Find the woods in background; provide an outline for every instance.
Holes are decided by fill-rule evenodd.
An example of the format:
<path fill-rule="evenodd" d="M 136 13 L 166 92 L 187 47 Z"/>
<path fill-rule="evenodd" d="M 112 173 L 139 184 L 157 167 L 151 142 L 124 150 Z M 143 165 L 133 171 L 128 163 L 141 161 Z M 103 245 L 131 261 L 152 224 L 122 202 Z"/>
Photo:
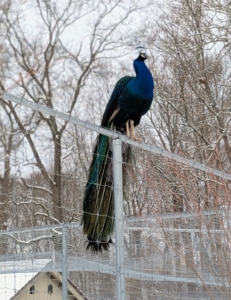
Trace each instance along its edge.
<path fill-rule="evenodd" d="M 230 71 L 228 65 L 230 58 L 230 7 L 220 0 L 208 1 L 175 1 L 159 7 L 148 2 L 141 7 L 138 2 L 120 1 L 67 1 L 61 4 L 50 1 L 23 1 L 24 8 L 37 17 L 32 20 L 27 19 L 20 8 L 16 9 L 10 1 L 5 1 L 1 7 L 1 39 L 4 45 L 1 55 L 1 90 L 17 94 L 35 102 L 75 115 L 79 118 L 98 124 L 118 74 L 125 74 L 126 69 L 130 67 L 132 58 L 128 55 L 138 41 L 145 44 L 151 58 L 148 63 L 156 81 L 156 94 L 152 108 L 148 115 L 142 122 L 139 134 L 146 141 L 172 152 L 228 173 L 230 172 L 231 151 L 230 136 Z M 88 149 L 93 147 L 95 134 L 49 116 L 20 107 L 2 100 L 1 105 L 0 137 L 1 165 L 1 228 L 75 221 L 80 220 L 83 191 L 90 159 Z M 224 195 L 229 195 L 229 184 L 221 185 L 226 189 L 221 192 L 219 179 L 210 179 L 206 173 L 187 170 L 171 161 L 161 160 L 144 152 L 133 149 L 133 165 L 126 169 L 131 179 L 125 183 L 125 211 L 129 216 L 146 215 L 169 211 L 176 212 L 188 211 L 192 209 L 192 198 L 196 201 L 198 209 L 209 208 L 229 202 Z M 141 22 L 134 26 L 137 16 L 143 17 Z M 125 55 L 123 59 L 118 58 L 121 54 Z"/>

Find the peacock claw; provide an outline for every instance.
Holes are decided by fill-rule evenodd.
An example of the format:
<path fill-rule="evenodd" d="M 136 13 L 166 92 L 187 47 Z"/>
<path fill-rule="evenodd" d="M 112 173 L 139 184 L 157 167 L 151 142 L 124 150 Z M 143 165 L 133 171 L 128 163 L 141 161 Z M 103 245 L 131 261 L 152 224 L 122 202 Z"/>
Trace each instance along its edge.
<path fill-rule="evenodd" d="M 140 143 L 142 143 L 142 139 L 136 136 L 131 136 L 130 138 Z"/>
<path fill-rule="evenodd" d="M 140 142 L 138 143 L 142 143 L 142 139 L 136 136 L 135 132 L 134 121 L 132 120 L 130 120 L 130 124 L 131 132 L 129 137 L 134 140 Z M 126 124 L 127 126 L 127 123 Z"/>
<path fill-rule="evenodd" d="M 126 123 L 126 132 L 128 137 L 130 137 L 130 133 L 129 124 L 129 119 Z"/>

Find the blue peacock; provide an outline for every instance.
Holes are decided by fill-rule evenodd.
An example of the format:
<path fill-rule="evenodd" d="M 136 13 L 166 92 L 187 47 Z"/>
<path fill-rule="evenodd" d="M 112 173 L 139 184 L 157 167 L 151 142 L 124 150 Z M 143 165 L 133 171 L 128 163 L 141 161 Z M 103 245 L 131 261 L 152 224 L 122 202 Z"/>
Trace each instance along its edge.
<path fill-rule="evenodd" d="M 88 242 L 87 249 L 90 249 L 93 253 L 108 250 L 114 228 L 114 210 L 113 187 L 112 162 L 111 163 L 112 153 L 110 145 L 110 139 L 104 135 L 98 134 L 97 141 L 93 153 L 92 162 L 90 166 L 88 180 L 85 189 L 83 204 L 83 214 L 82 221 L 84 234 L 87 234 Z M 136 76 L 126 76 L 121 78 L 116 84 L 102 118 L 101 126 L 121 132 L 123 134 L 127 134 L 131 139 L 139 140 L 135 133 L 135 128 L 140 122 L 142 116 L 147 113 L 151 106 L 153 98 L 154 88 L 154 81 L 150 71 L 144 63 L 148 56 L 142 51 L 133 63 Z M 131 147 L 125 147 L 123 151 L 123 160 L 127 161 Z"/>

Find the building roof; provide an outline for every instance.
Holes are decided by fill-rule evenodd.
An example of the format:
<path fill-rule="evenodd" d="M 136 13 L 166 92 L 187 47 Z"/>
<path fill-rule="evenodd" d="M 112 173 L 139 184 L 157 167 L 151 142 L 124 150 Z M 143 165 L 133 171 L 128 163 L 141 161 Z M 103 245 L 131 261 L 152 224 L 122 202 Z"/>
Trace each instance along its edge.
<path fill-rule="evenodd" d="M 62 285 L 62 273 L 60 272 L 49 272 L 43 273 L 39 272 L 28 281 L 22 288 L 18 290 L 18 292 L 11 297 L 10 300 L 16 299 L 19 294 L 26 288 L 32 284 L 39 280 L 39 278 L 45 275 L 47 276 L 57 284 L 60 289 L 61 289 Z M 72 299 L 79 299 L 88 300 L 88 299 L 83 293 L 69 277 L 68 280 L 68 296 L 72 296 Z"/>

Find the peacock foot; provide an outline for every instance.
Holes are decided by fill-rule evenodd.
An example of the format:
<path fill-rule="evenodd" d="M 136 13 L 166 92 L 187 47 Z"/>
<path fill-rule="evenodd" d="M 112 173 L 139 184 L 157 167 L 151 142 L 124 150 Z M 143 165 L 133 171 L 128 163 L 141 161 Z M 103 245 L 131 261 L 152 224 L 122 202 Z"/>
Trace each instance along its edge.
<path fill-rule="evenodd" d="M 130 132 L 129 123 L 129 119 L 126 123 L 126 132 L 128 137 L 130 137 Z"/>
<path fill-rule="evenodd" d="M 132 120 L 130 120 L 130 130 L 131 128 L 130 132 L 130 136 L 129 137 L 134 140 L 140 142 L 138 143 L 142 143 L 142 139 L 136 136 L 135 131 L 134 121 Z"/>

